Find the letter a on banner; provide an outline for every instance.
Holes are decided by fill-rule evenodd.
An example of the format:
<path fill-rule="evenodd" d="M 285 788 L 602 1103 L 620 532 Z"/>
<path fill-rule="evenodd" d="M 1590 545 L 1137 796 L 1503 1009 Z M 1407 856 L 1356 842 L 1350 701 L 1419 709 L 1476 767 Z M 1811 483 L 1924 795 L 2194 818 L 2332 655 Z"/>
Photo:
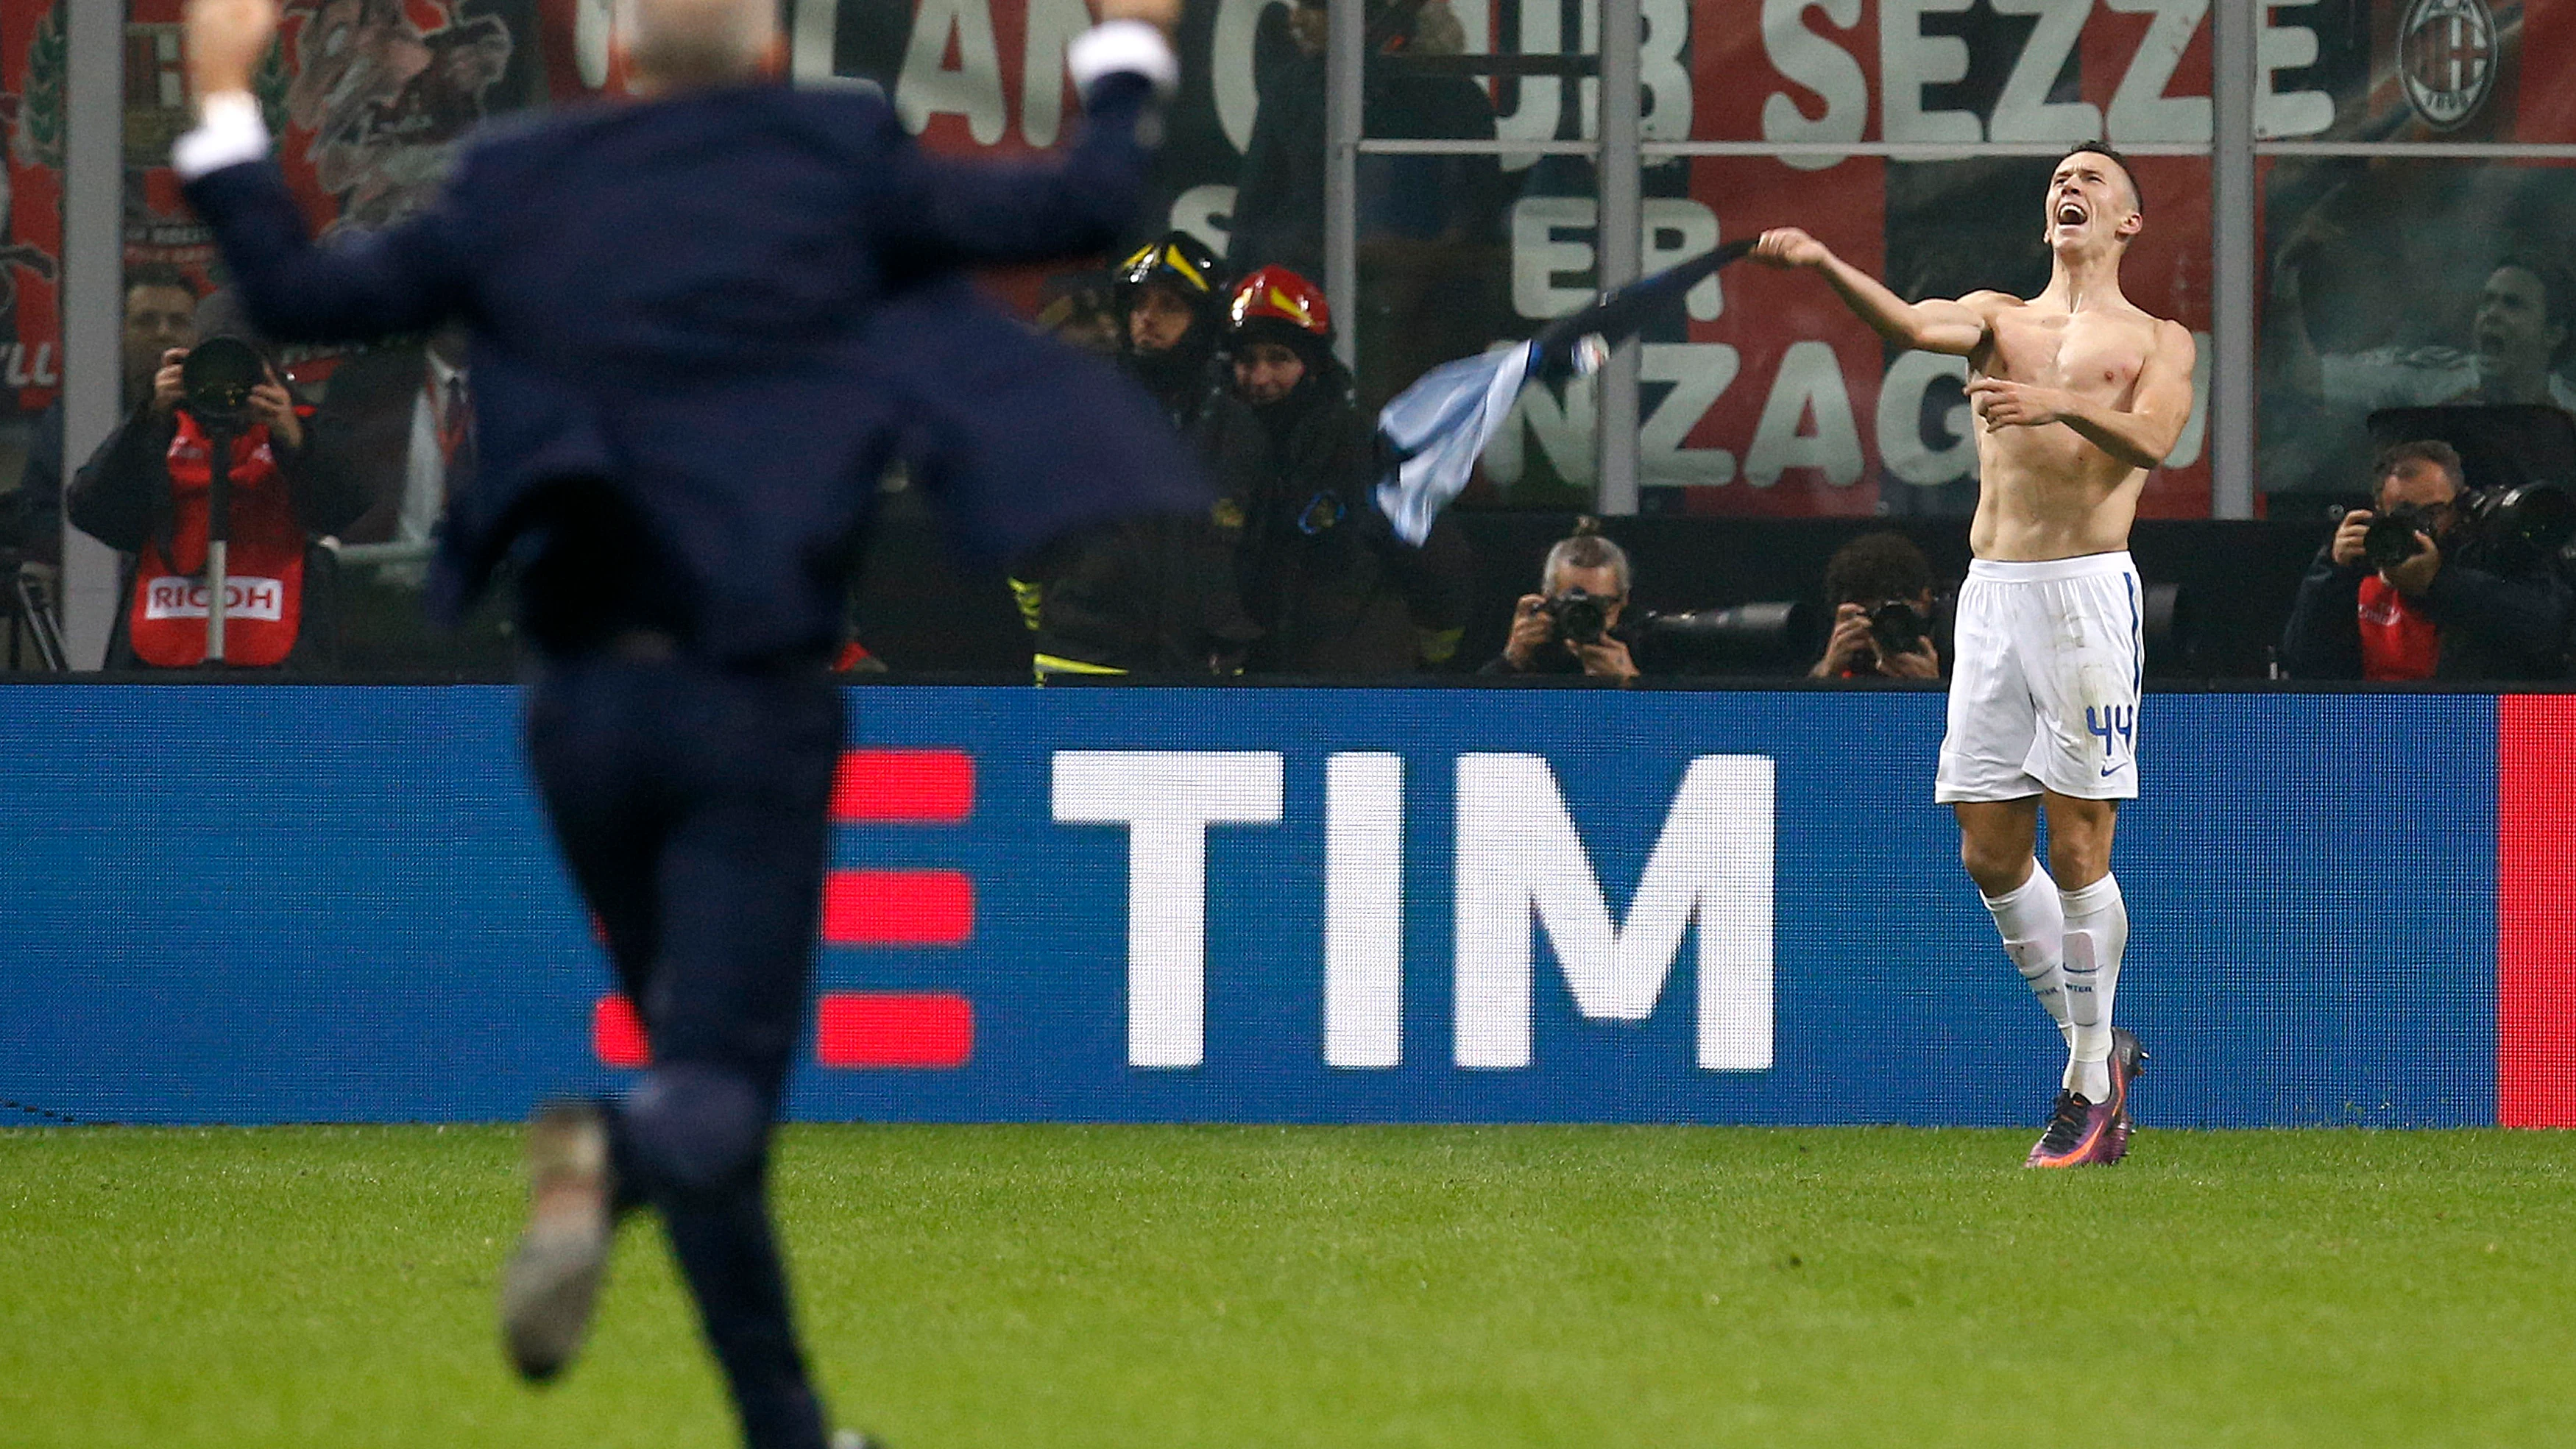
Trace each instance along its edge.
<path fill-rule="evenodd" d="M 1702 756 L 1692 761 L 1666 815 L 1623 924 L 1616 923 L 1547 760 L 1526 754 L 1467 754 L 1457 760 L 1456 923 L 1456 1060 L 1461 1067 L 1523 1068 L 1532 1058 L 1533 923 L 1546 932 L 1578 1011 L 1592 1019 L 1643 1020 L 1655 1009 L 1687 928 L 1697 923 L 1697 1066 L 1709 1070 L 1764 1070 L 1772 1065 L 1774 768 L 1764 756 Z"/>

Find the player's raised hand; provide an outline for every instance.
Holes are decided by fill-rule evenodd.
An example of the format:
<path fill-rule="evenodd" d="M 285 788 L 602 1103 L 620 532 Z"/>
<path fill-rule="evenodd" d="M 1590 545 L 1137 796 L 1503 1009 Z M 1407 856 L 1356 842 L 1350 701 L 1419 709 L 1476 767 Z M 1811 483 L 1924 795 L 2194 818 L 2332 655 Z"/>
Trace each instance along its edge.
<path fill-rule="evenodd" d="M 1100 0 L 1099 17 L 1104 22 L 1119 20 L 1139 20 L 1155 26 L 1168 34 L 1175 28 L 1180 14 L 1180 0 Z"/>
<path fill-rule="evenodd" d="M 1750 255 L 1752 259 L 1776 267 L 1819 267 L 1831 259 L 1831 251 L 1824 245 L 1799 228 L 1775 228 L 1764 232 Z"/>
<path fill-rule="evenodd" d="M 280 13 L 276 0 L 189 0 L 185 20 L 185 38 L 188 67 L 195 95 L 200 98 L 222 93 L 247 91 L 276 33 Z"/>
<path fill-rule="evenodd" d="M 2062 395 L 2053 390 L 1994 377 L 1977 377 L 1969 383 L 1966 390 L 1971 406 L 1990 432 L 2008 426 L 2035 427 L 2061 420 L 2063 415 L 2056 402 Z"/>

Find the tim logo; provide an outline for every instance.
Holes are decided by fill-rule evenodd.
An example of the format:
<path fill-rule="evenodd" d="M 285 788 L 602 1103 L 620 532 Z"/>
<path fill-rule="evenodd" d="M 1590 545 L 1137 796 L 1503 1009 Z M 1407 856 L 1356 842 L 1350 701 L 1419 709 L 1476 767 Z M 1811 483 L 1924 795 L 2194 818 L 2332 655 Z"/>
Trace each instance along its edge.
<path fill-rule="evenodd" d="M 146 620 L 208 618 L 210 593 L 204 582 L 192 578 L 169 576 L 150 581 L 144 601 Z M 280 580 L 240 575 L 226 580 L 226 611 L 229 618 L 273 622 L 283 619 L 283 587 Z"/>
<path fill-rule="evenodd" d="M 1402 1065 L 1408 893 L 1451 918 L 1452 1066 L 1511 1071 L 1534 1066 L 1533 1000 L 1543 989 L 1541 939 L 1578 1014 L 1594 1021 L 1645 1021 L 1660 1004 L 1691 941 L 1696 1067 L 1708 1071 L 1765 1071 L 1773 1065 L 1774 770 L 1766 756 L 1709 755 L 1690 760 L 1670 798 L 1635 802 L 1662 818 L 1633 890 L 1606 889 L 1547 759 L 1522 753 L 1462 753 L 1449 760 L 1453 797 L 1450 880 L 1407 879 L 1404 758 L 1380 752 L 1334 753 L 1324 761 L 1322 820 L 1287 818 L 1286 757 L 1271 751 L 1063 751 L 1052 754 L 1049 808 L 1054 825 L 1115 828 L 1126 834 L 1126 1065 L 1179 1070 L 1206 1065 L 1210 913 L 1247 913 L 1253 924 L 1317 942 L 1324 1065 L 1382 1071 Z M 959 869 L 835 870 L 827 880 L 821 934 L 827 948 L 969 948 L 976 934 L 976 882 Z M 823 1067 L 953 1069 L 968 1065 L 975 1041 L 975 1008 L 963 994 L 832 991 L 819 1000 L 815 1057 Z M 955 750 L 855 750 L 843 759 L 833 812 L 843 827 L 932 832 L 967 820 L 975 794 L 973 758 Z M 1321 828 L 1322 920 L 1281 918 L 1267 899 L 1210 892 L 1207 843 L 1214 830 Z M 594 1049 L 610 1065 L 644 1065 L 650 1050 L 630 1004 L 611 995 L 594 1012 Z"/>
<path fill-rule="evenodd" d="M 2397 34 L 2398 71 L 2412 108 L 2430 125 L 2439 130 L 2455 130 L 2474 116 L 2492 89 L 2500 58 L 2499 32 L 2487 0 L 2413 0 Z"/>
<path fill-rule="evenodd" d="M 1709 1071 L 1765 1071 L 1773 1061 L 1773 765 L 1765 756 L 1699 756 L 1685 770 L 1622 919 L 1614 910 L 1547 761 L 1533 754 L 1461 754 L 1453 760 L 1453 1065 L 1507 1070 L 1531 1067 L 1537 935 L 1545 934 L 1577 1012 L 1594 1020 L 1644 1021 L 1656 1008 L 1687 935 L 1696 936 L 1696 1066 Z M 1144 1068 L 1191 1068 L 1205 1063 L 1207 844 L 1209 828 L 1282 825 L 1284 757 L 1274 752 L 1062 752 L 1053 757 L 1052 812 L 1059 823 L 1124 827 L 1128 833 L 1128 1064 Z M 1404 1012 L 1401 922 L 1406 914 L 1404 759 L 1392 754 L 1353 752 L 1329 756 L 1324 779 L 1324 911 L 1320 929 L 1324 1058 L 1334 1068 L 1383 1069 L 1399 1066 Z M 1259 912 L 1259 901 L 1217 903 Z"/>

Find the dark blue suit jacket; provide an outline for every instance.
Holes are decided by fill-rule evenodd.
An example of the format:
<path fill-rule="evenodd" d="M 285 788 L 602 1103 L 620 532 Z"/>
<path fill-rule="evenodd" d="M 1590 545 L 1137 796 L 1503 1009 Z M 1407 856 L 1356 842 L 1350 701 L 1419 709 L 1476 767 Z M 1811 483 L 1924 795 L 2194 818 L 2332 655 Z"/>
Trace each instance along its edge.
<path fill-rule="evenodd" d="M 541 521 L 550 482 L 605 479 L 664 550 L 698 646 L 727 658 L 821 649 L 838 637 L 845 586 L 886 461 L 900 445 L 969 547 L 1007 560 L 1079 524 L 1118 513 L 1207 506 L 1194 462 L 1144 396 L 1109 367 L 1034 333 L 978 298 L 956 269 L 1089 253 L 1111 244 L 1143 195 L 1153 100 L 1148 80 L 1116 72 L 1094 83 L 1085 133 L 1060 159 L 984 166 L 923 155 L 879 96 L 752 84 L 497 126 L 466 149 L 439 203 L 387 231 L 319 248 L 273 164 L 224 167 L 189 185 L 256 323 L 281 341 L 346 341 L 466 319 L 472 329 L 480 477 L 451 504 L 431 585 L 432 609 L 452 619 L 479 591 L 499 558 Z"/>

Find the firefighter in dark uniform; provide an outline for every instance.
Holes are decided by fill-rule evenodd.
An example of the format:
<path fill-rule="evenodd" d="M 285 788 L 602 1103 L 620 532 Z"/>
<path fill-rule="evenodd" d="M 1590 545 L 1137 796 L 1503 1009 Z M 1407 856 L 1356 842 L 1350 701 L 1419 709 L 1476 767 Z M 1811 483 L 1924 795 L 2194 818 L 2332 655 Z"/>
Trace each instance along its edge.
<path fill-rule="evenodd" d="M 1378 472 L 1373 422 L 1355 407 L 1351 375 L 1334 355 L 1331 315 L 1320 290 L 1286 267 L 1264 267 L 1233 287 L 1228 305 L 1230 368 L 1234 392 L 1262 428 L 1262 463 L 1241 494 L 1243 519 L 1236 547 L 1237 574 L 1245 606 L 1262 633 L 1249 667 L 1260 672 L 1335 675 L 1392 674 L 1442 667 L 1454 658 L 1470 602 L 1472 557 L 1454 521 L 1441 517 L 1419 550 L 1397 537 L 1371 497 Z"/>
<path fill-rule="evenodd" d="M 1013 591 L 1032 636 L 1034 673 L 1039 683 L 1113 679 L 1137 674 L 1175 677 L 1222 675 L 1238 672 L 1256 633 L 1238 601 L 1229 546 L 1242 524 L 1242 505 L 1267 453 L 1258 422 L 1227 386 L 1219 349 L 1224 339 L 1222 262 L 1187 232 L 1174 231 L 1126 259 L 1116 276 L 1120 367 L 1149 391 L 1172 425 L 1194 447 L 1220 494 L 1210 516 L 1149 515 L 1113 521 L 1061 541 L 1012 578 Z"/>

